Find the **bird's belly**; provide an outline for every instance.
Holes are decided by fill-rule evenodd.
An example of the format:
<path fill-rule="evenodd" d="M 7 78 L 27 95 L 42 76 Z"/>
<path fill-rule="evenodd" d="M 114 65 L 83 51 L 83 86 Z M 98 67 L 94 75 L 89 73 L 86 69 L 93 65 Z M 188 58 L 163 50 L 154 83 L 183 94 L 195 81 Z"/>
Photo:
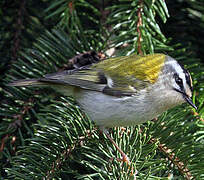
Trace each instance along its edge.
<path fill-rule="evenodd" d="M 121 98 L 110 96 L 97 92 L 84 91 L 76 94 L 76 99 L 80 105 L 83 109 L 94 122 L 98 125 L 102 127 L 108 127 L 129 126 L 139 124 L 152 119 L 158 115 L 158 113 L 151 107 L 151 103 L 145 103 L 145 108 L 144 105 L 144 100 L 141 99 L 144 97 L 137 98 L 137 102 L 135 97 L 125 97 Z"/>

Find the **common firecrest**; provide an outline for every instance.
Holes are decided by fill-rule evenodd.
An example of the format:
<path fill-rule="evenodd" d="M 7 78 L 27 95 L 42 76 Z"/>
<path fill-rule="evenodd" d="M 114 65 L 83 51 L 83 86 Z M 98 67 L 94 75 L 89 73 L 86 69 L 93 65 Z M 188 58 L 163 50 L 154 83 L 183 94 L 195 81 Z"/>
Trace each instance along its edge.
<path fill-rule="evenodd" d="M 72 70 L 68 70 L 58 73 L 46 75 L 42 78 L 36 79 L 20 80 L 9 84 L 12 86 L 43 86 L 45 85 L 53 88 L 59 91 L 64 95 L 73 96 L 93 121 L 102 128 L 116 127 L 121 126 L 129 126 L 139 124 L 152 119 L 169 109 L 185 102 L 196 108 L 191 99 L 192 93 L 192 80 L 188 71 L 173 58 L 164 54 L 154 54 L 142 56 L 134 54 L 133 55 L 107 59 L 94 64 L 82 67 Z"/>

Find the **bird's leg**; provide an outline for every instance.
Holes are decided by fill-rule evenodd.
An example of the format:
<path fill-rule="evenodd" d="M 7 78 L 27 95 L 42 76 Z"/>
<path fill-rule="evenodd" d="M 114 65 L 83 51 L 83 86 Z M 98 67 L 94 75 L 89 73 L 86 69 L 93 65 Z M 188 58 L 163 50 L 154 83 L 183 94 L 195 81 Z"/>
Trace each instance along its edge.
<path fill-rule="evenodd" d="M 129 158 L 121 149 L 116 143 L 110 136 L 107 130 L 106 129 L 102 129 L 104 130 L 102 131 L 111 142 L 116 148 L 122 156 L 122 160 L 117 158 L 117 160 L 127 163 L 129 171 L 131 169 L 131 174 L 134 178 L 134 180 L 136 179 L 136 174 L 138 173 L 136 169 L 134 172 L 133 167 L 131 168 L 131 164 Z"/>
<path fill-rule="evenodd" d="M 112 143 L 122 156 L 122 161 L 127 163 L 127 165 L 130 165 L 130 162 L 128 157 L 121 149 L 110 136 L 107 131 L 103 131 L 108 139 L 112 142 Z"/>

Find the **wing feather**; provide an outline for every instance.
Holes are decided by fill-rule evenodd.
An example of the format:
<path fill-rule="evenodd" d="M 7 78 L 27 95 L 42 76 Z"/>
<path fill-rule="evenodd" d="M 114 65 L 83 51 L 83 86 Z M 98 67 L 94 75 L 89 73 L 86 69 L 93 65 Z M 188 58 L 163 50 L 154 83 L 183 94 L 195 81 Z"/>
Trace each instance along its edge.
<path fill-rule="evenodd" d="M 140 56 L 133 54 L 133 55 L 125 57 L 112 58 L 98 63 L 91 66 L 79 68 L 79 69 L 63 71 L 64 72 L 48 75 L 47 75 L 39 81 L 59 83 L 62 84 L 67 84 L 85 89 L 102 92 L 109 95 L 116 96 L 129 96 L 134 95 L 140 90 L 145 88 L 156 81 L 159 75 L 159 73 L 164 63 L 165 59 L 165 55 L 161 54 L 157 54 L 145 56 Z"/>
<path fill-rule="evenodd" d="M 85 89 L 96 91 L 101 91 L 101 93 L 107 84 L 103 82 L 102 82 L 100 77 L 99 72 L 91 70 L 91 69 L 82 67 L 84 68 L 82 68 L 74 70 L 68 70 L 58 73 L 49 74 L 47 75 L 43 78 L 39 79 L 39 81 L 44 82 L 50 82 L 60 84 L 66 84 L 79 87 Z"/>

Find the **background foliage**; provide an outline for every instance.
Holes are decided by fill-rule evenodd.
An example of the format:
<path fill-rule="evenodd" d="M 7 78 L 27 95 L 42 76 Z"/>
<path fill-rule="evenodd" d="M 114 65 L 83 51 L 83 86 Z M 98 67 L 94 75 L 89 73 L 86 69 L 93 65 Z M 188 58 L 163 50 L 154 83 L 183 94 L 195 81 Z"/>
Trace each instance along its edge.
<path fill-rule="evenodd" d="M 203 122 L 204 112 L 204 68 L 202 62 L 204 55 L 203 49 L 204 45 L 204 2 L 200 0 L 195 1 L 191 0 L 116 0 L 112 1 L 106 0 L 26 0 L 17 1 L 4 0 L 0 1 L 0 80 L 0 144 L 0 179 L 133 179 L 183 179 L 204 179 L 204 144 L 204 126 Z M 167 53 L 176 58 L 189 69 L 193 77 L 194 91 L 193 99 L 198 107 L 197 111 L 184 104 L 165 113 L 157 119 L 135 127 L 117 128 L 110 130 L 111 136 L 129 157 L 132 163 L 132 172 L 126 165 L 116 160 L 120 155 L 109 141 L 98 131 L 96 126 L 85 115 L 71 97 L 64 97 L 48 88 L 18 88 L 5 86 L 10 82 L 17 79 L 40 77 L 46 74 L 62 70 L 67 67 L 68 60 L 76 55 L 91 50 L 103 53 L 107 56 L 114 56 L 127 55 L 132 53 L 145 54 L 157 52 Z"/>

